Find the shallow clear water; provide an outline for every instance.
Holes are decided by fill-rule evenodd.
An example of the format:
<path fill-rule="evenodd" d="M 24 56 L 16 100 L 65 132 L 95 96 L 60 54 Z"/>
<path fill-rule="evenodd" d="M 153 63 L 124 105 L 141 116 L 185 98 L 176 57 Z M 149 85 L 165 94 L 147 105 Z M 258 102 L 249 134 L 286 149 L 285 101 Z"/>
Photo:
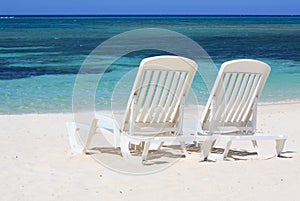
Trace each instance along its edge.
<path fill-rule="evenodd" d="M 139 28 L 163 28 L 179 32 L 193 39 L 207 51 L 218 68 L 224 62 L 231 59 L 246 58 L 258 59 L 267 63 L 273 68 L 260 100 L 268 102 L 291 100 L 300 100 L 300 17 L 257 17 L 195 16 L 151 17 L 147 16 L 131 17 L 77 17 L 17 17 L 9 19 L 0 19 L 0 114 L 27 113 L 62 112 L 70 112 L 72 108 L 72 92 L 77 72 L 88 54 L 102 42 L 117 34 Z M 114 63 L 104 74 L 101 87 L 97 89 L 96 100 L 96 108 L 110 108 L 112 95 L 116 85 L 121 77 L 127 72 L 138 66 L 142 58 L 157 53 L 140 51 L 125 56 Z M 197 95 L 201 103 L 205 103 L 209 93 L 201 78 L 196 78 L 193 85 L 195 90 L 202 90 Z M 119 97 L 125 97 L 130 91 L 131 81 L 117 89 Z M 121 102 L 125 102 L 126 98 L 122 98 Z"/>

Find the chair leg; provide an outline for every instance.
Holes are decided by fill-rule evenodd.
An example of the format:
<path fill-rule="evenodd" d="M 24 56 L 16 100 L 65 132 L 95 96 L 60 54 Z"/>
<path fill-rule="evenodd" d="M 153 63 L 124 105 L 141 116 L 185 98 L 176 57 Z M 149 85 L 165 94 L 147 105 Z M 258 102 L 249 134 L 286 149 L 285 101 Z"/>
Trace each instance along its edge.
<path fill-rule="evenodd" d="M 71 147 L 73 151 L 77 153 L 81 153 L 82 155 L 84 148 L 82 145 L 78 144 L 76 137 L 77 139 L 77 133 L 79 129 L 75 127 L 77 126 L 75 124 L 74 122 L 70 122 L 68 123 L 67 124 L 68 134 L 69 138 L 69 142 Z"/>
<path fill-rule="evenodd" d="M 256 140 L 251 140 L 252 144 L 256 151 L 258 156 L 260 156 L 260 153 L 258 148 L 258 144 Z"/>
<path fill-rule="evenodd" d="M 201 147 L 201 149 L 200 160 L 207 161 L 208 157 L 208 156 L 210 153 L 213 145 L 215 144 L 216 140 L 206 140 L 200 145 Z"/>
<path fill-rule="evenodd" d="M 146 142 L 145 141 L 143 150 L 142 155 L 142 161 L 146 161 L 147 159 L 148 154 L 149 150 L 149 149 L 151 142 Z"/>
<path fill-rule="evenodd" d="M 217 141 L 218 140 L 214 140 L 212 144 L 212 149 L 214 147 Z"/>
<path fill-rule="evenodd" d="M 229 140 L 226 145 L 223 155 L 223 159 L 226 159 L 231 145 L 233 143 L 231 142 L 233 141 Z"/>
<path fill-rule="evenodd" d="M 84 153 L 87 153 L 88 152 L 88 148 L 91 142 L 93 136 L 96 132 L 97 127 L 98 119 L 93 119 L 91 123 L 91 125 L 89 131 L 87 140 L 83 150 Z"/>
<path fill-rule="evenodd" d="M 121 153 L 124 159 L 130 159 L 131 157 L 130 148 L 129 150 L 130 142 L 125 136 L 121 135 L 120 140 L 120 145 Z"/>
<path fill-rule="evenodd" d="M 186 149 L 185 142 L 181 141 L 180 144 L 182 151 L 185 156 L 187 155 L 187 150 Z"/>
<path fill-rule="evenodd" d="M 277 140 L 276 141 L 276 152 L 277 156 L 281 156 L 280 155 L 284 147 L 286 140 L 287 139 L 279 139 Z"/>
<path fill-rule="evenodd" d="M 160 142 L 160 144 L 157 149 L 157 150 L 161 150 L 162 146 L 163 146 L 164 142 Z"/>

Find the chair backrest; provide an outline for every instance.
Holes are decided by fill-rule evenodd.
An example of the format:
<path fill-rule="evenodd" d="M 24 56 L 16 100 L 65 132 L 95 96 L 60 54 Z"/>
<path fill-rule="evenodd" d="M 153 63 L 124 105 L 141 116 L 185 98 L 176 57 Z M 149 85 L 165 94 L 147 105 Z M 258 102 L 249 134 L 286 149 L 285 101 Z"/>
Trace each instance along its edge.
<path fill-rule="evenodd" d="M 180 109 L 184 101 L 184 97 L 186 97 L 191 86 L 195 74 L 197 70 L 198 66 L 194 61 L 184 57 L 167 55 L 169 56 L 157 56 L 144 59 L 141 61 L 134 85 L 131 92 L 130 99 L 129 99 L 121 131 L 129 131 L 131 126 L 138 128 L 142 128 L 146 131 L 148 130 L 144 128 L 158 128 L 162 132 L 166 131 L 171 128 L 176 132 L 176 127 L 181 115 Z"/>
<path fill-rule="evenodd" d="M 260 61 L 248 59 L 241 59 L 226 62 L 222 64 L 221 68 L 218 75 L 206 106 L 201 119 L 202 131 L 214 132 L 218 131 L 218 128 L 230 127 L 234 127 L 243 132 L 254 131 L 256 124 L 250 121 L 257 116 L 253 113 L 256 108 L 256 102 L 262 91 L 265 83 L 270 71 L 270 66 Z"/>

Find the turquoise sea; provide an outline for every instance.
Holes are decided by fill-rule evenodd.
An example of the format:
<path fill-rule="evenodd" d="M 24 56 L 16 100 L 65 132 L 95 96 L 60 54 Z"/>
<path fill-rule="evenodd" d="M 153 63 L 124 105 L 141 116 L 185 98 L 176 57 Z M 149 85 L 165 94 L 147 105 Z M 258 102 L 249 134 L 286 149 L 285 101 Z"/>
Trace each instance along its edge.
<path fill-rule="evenodd" d="M 261 97 L 262 102 L 300 101 L 300 16 L 8 16 L 1 16 L 0 21 L 0 114 L 40 113 L 57 112 L 72 112 L 72 92 L 77 73 L 84 61 L 91 51 L 107 39 L 126 31 L 143 28 L 161 28 L 171 30 L 185 35 L 195 41 L 205 49 L 218 68 L 224 62 L 232 59 L 247 58 L 258 59 L 267 63 L 273 68 Z M 109 108 L 112 92 L 121 75 L 137 67 L 142 58 L 158 54 L 154 51 L 140 51 L 126 55 L 113 64 L 104 74 L 105 87 L 97 90 L 96 105 L 102 108 Z M 204 89 L 199 101 L 204 104 L 208 96 L 208 91 Z M 129 93 L 129 87 L 123 87 L 122 93 Z M 90 74 L 97 73 L 91 71 Z"/>

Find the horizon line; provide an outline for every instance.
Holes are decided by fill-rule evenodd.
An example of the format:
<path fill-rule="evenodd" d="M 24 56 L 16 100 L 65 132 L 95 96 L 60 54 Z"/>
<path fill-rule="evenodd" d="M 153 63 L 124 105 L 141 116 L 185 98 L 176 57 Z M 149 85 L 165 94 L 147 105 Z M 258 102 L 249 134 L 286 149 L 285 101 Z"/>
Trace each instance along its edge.
<path fill-rule="evenodd" d="M 168 16 L 172 17 L 172 16 L 176 17 L 185 16 L 195 17 L 200 16 L 198 17 L 205 16 L 221 16 L 244 17 L 242 16 L 249 17 L 261 16 L 280 17 L 300 17 L 300 14 L 5 14 L 0 14 L 1 17 L 51 17 L 73 17 L 77 16 L 88 17 L 110 17 L 114 16 L 123 17 L 131 17 L 148 16 L 153 17 Z"/>

